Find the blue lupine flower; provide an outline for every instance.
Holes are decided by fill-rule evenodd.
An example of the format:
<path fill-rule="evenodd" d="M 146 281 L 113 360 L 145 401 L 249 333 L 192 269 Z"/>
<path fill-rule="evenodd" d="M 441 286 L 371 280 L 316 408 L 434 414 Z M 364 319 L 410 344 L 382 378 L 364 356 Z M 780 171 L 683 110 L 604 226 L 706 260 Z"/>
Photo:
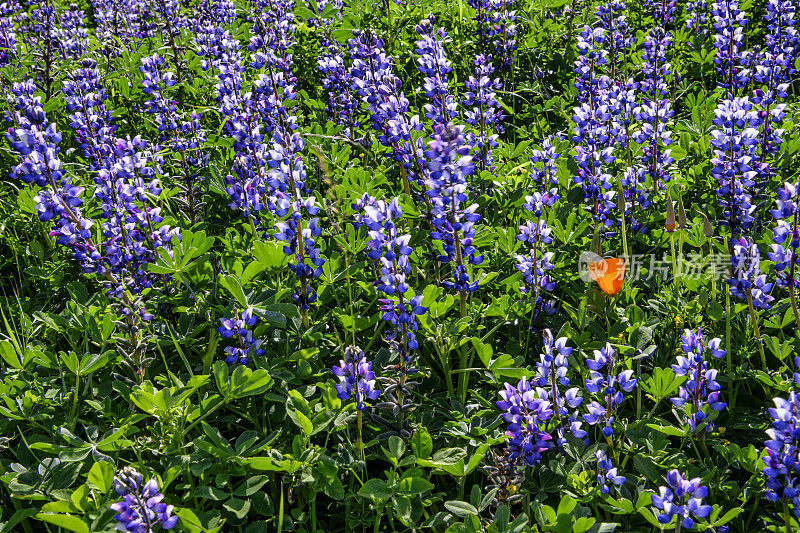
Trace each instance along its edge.
<path fill-rule="evenodd" d="M 550 402 L 541 396 L 539 390 L 533 388 L 524 376 L 518 383 L 516 387 L 509 384 L 499 393 L 502 400 L 495 403 L 503 412 L 502 416 L 508 423 L 506 434 L 509 438 L 508 444 L 511 459 L 520 459 L 530 466 L 534 466 L 542 460 L 542 453 L 552 448 L 552 436 L 545 430 L 553 414 Z"/>
<path fill-rule="evenodd" d="M 744 301 L 748 301 L 748 295 L 752 296 L 754 309 L 769 309 L 774 298 L 769 294 L 773 286 L 772 282 L 767 282 L 767 276 L 761 273 L 760 266 L 760 254 L 757 244 L 746 238 L 732 240 L 732 253 L 731 257 L 733 278 L 728 280 L 730 295 Z"/>
<path fill-rule="evenodd" d="M 353 207 L 363 212 L 356 215 L 356 227 L 364 226 L 369 230 L 368 257 L 377 262 L 380 276 L 375 285 L 387 297 L 379 299 L 382 313 L 381 318 L 390 325 L 385 338 L 400 355 L 398 373 L 401 380 L 414 372 L 412 351 L 419 347 L 415 334 L 418 328 L 416 316 L 426 313 L 427 309 L 421 306 L 422 295 L 415 295 L 405 278 L 411 271 L 409 258 L 413 251 L 409 244 L 410 234 L 399 234 L 396 223 L 402 218 L 403 212 L 396 198 L 388 202 L 375 199 L 366 194 Z"/>
<path fill-rule="evenodd" d="M 328 95 L 326 109 L 331 119 L 337 124 L 345 126 L 345 134 L 349 136 L 353 134 L 358 121 L 354 114 L 358 108 L 358 103 L 351 90 L 351 81 L 344 63 L 343 53 L 339 44 L 336 40 L 327 40 L 325 47 L 318 61 L 318 70 L 323 74 L 322 87 L 326 90 Z"/>
<path fill-rule="evenodd" d="M 659 495 L 651 494 L 652 504 L 659 512 L 657 518 L 658 522 L 665 525 L 670 523 L 675 515 L 685 530 L 693 530 L 695 526 L 695 520 L 701 520 L 707 518 L 711 511 L 711 505 L 703 505 L 703 499 L 708 496 L 708 489 L 700 484 L 700 478 L 687 479 L 677 470 L 671 470 L 667 475 L 667 487 L 659 487 Z"/>
<path fill-rule="evenodd" d="M 579 106 L 573 108 L 574 135 L 572 139 L 576 153 L 574 158 L 578 168 L 572 180 L 582 187 L 586 211 L 590 213 L 595 222 L 607 228 L 615 224 L 612 212 L 616 205 L 609 170 L 616 160 L 614 148 L 624 131 L 618 120 L 621 111 L 619 107 L 618 90 L 612 80 L 598 72 L 599 66 L 607 62 L 605 51 L 596 47 L 605 41 L 604 29 L 600 28 L 593 31 L 586 27 L 578 40 L 579 58 L 576 62 L 576 86 L 579 90 Z"/>
<path fill-rule="evenodd" d="M 607 33 L 607 46 L 611 77 L 614 78 L 623 67 L 625 55 L 635 42 L 635 36 L 633 36 L 624 14 L 626 6 L 624 1 L 613 0 L 608 3 L 597 6 L 596 12 L 598 20 L 598 26 L 604 29 Z"/>
<path fill-rule="evenodd" d="M 102 225 L 102 241 L 98 242 L 105 263 L 113 274 L 123 279 L 128 290 L 137 293 L 152 286 L 158 276 L 148 272 L 145 266 L 155 262 L 160 249 L 170 250 L 172 236 L 180 237 L 180 230 L 162 223 L 161 209 L 152 198 L 157 198 L 162 189 L 157 175 L 161 170 L 159 159 L 152 152 L 148 144 L 139 137 L 122 139 L 116 136 L 116 127 L 111 113 L 106 104 L 106 95 L 101 82 L 101 75 L 94 60 L 83 59 L 80 68 L 72 72 L 63 87 L 70 122 L 95 184 L 94 195 L 100 204 Z M 109 295 L 119 296 L 124 288 L 119 285 L 110 288 Z"/>
<path fill-rule="evenodd" d="M 595 455 L 598 462 L 598 471 L 597 478 L 600 488 L 602 494 L 609 494 L 612 486 L 619 486 L 625 483 L 626 477 L 618 475 L 618 469 L 614 467 L 611 459 L 607 457 L 606 452 L 602 450 L 596 450 Z"/>
<path fill-rule="evenodd" d="M 409 110 L 409 102 L 402 90 L 402 82 L 393 72 L 393 58 L 385 53 L 383 40 L 377 38 L 372 31 L 356 32 L 355 37 L 349 41 L 352 62 L 352 66 L 349 73 L 352 85 L 351 90 L 359 96 L 368 109 L 373 129 L 377 132 L 377 139 L 390 150 L 385 153 L 394 161 L 401 163 L 404 178 L 413 183 L 423 183 L 426 177 L 426 170 L 422 164 L 423 156 L 423 147 L 412 139 L 411 132 L 422 130 L 422 124 L 417 116 L 411 116 Z"/>
<path fill-rule="evenodd" d="M 534 153 L 532 161 L 543 161 L 544 165 L 541 171 L 534 170 L 533 179 L 541 178 L 542 192 L 535 192 L 525 198 L 524 208 L 536 217 L 536 221 L 528 221 L 519 227 L 520 233 L 515 237 L 519 241 L 530 244 L 532 250 L 526 255 L 518 255 L 516 268 L 522 273 L 524 282 L 520 289 L 523 294 L 532 293 L 534 301 L 534 315 L 544 312 L 550 314 L 555 312 L 554 302 L 545 300 L 540 293 L 542 290 L 552 292 L 556 284 L 547 273 L 554 268 L 553 261 L 554 253 L 541 250 L 542 246 L 552 242 L 550 235 L 552 231 L 546 224 L 546 210 L 552 208 L 560 198 L 557 188 L 545 189 L 547 183 L 557 183 L 555 176 L 556 168 L 554 162 L 558 155 L 547 140 L 543 152 Z M 545 176 L 549 176 L 548 182 L 544 182 Z"/>
<path fill-rule="evenodd" d="M 689 0 L 686 5 L 686 12 L 688 16 L 686 23 L 687 28 L 695 31 L 698 35 L 705 36 L 708 32 L 708 21 L 709 19 L 708 4 L 707 0 Z"/>
<path fill-rule="evenodd" d="M 430 176 L 426 183 L 427 189 L 426 193 L 432 205 L 431 214 L 433 229 L 431 238 L 442 242 L 444 254 L 439 256 L 438 260 L 445 263 L 454 262 L 452 281 L 443 280 L 442 285 L 446 288 L 460 292 L 475 292 L 478 288 L 478 281 L 471 281 L 466 268 L 467 264 L 477 265 L 482 263 L 484 255 L 477 255 L 477 250 L 472 244 L 475 234 L 474 224 L 481 218 L 476 212 L 478 205 L 463 206 L 468 199 L 466 177 L 474 171 L 472 156 L 468 155 L 469 148 L 465 143 L 462 125 L 438 125 L 425 153 Z"/>
<path fill-rule="evenodd" d="M 0 5 L 0 66 L 6 66 L 16 59 L 17 55 L 17 36 L 15 30 L 15 19 L 18 12 L 22 10 L 22 6 L 16 1 L 4 2 Z"/>
<path fill-rule="evenodd" d="M 89 36 L 84 22 L 86 18 L 86 12 L 78 8 L 77 4 L 71 3 L 68 8 L 59 15 L 59 25 L 55 28 L 58 36 L 61 51 L 66 58 L 73 59 L 77 59 L 84 55 L 89 49 Z"/>
<path fill-rule="evenodd" d="M 662 26 L 669 24 L 669 23 L 674 22 L 677 11 L 676 0 L 645 0 L 645 5 L 651 10 L 656 21 Z"/>
<path fill-rule="evenodd" d="M 739 9 L 739 4 L 737 0 L 719 0 L 713 3 L 711 12 L 714 31 L 714 46 L 717 52 L 713 59 L 717 72 L 719 85 L 728 90 L 729 94 L 746 85 L 750 78 L 750 71 L 743 66 L 746 62 L 744 49 L 744 28 L 748 21 L 744 12 Z"/>
<path fill-rule="evenodd" d="M 766 466 L 762 472 L 766 476 L 767 500 L 774 502 L 783 501 L 792 503 L 795 515 L 800 519 L 800 492 L 797 487 L 800 470 L 800 446 L 798 442 L 800 438 L 800 424 L 797 419 L 800 412 L 800 394 L 790 391 L 788 399 L 778 398 L 773 399 L 775 407 L 768 410 L 772 421 L 772 427 L 766 431 L 770 439 L 765 442 L 766 456 L 762 458 Z"/>
<path fill-rule="evenodd" d="M 130 467 L 126 467 L 119 471 L 113 480 L 113 485 L 118 495 L 123 497 L 123 501 L 112 504 L 110 508 L 117 513 L 114 518 L 118 523 L 116 529 L 133 533 L 154 533 L 159 525 L 164 530 L 172 529 L 177 523 L 178 517 L 171 515 L 174 506 L 163 503 L 164 495 L 159 492 L 159 488 L 155 479 L 150 479 L 147 483 L 142 484 L 143 479 L 140 473 Z"/>
<path fill-rule="evenodd" d="M 228 346 L 224 350 L 227 355 L 225 361 L 229 364 L 237 363 L 247 365 L 252 357 L 255 355 L 259 356 L 265 354 L 264 350 L 259 347 L 263 344 L 261 340 L 254 339 L 252 331 L 253 327 L 258 323 L 258 317 L 253 312 L 252 308 L 248 308 L 240 313 L 235 313 L 234 317 L 220 319 L 222 325 L 217 329 L 223 338 L 230 339 L 238 343 L 238 345 Z"/>
<path fill-rule="evenodd" d="M 376 388 L 375 374 L 372 370 L 372 363 L 367 361 L 363 351 L 356 347 L 351 346 L 344 349 L 344 359 L 340 361 L 340 365 L 332 367 L 333 373 L 340 378 L 340 383 L 336 384 L 337 396 L 342 400 L 347 400 L 354 395 L 357 409 L 362 410 L 366 409 L 366 400 L 376 400 L 380 394 L 380 390 Z"/>
<path fill-rule="evenodd" d="M 711 160 L 712 166 L 711 173 L 720 186 L 717 190 L 718 200 L 724 211 L 722 224 L 728 226 L 735 237 L 752 227 L 755 207 L 752 203 L 749 189 L 756 185 L 757 173 L 752 164 L 756 159 L 756 148 L 758 144 L 758 131 L 755 127 L 758 122 L 758 115 L 753 109 L 753 103 L 746 98 L 723 99 L 717 106 L 712 124 L 717 127 L 711 133 L 711 144 L 713 148 L 714 156 Z"/>
<path fill-rule="evenodd" d="M 797 268 L 800 264 L 800 257 L 797 252 L 800 247 L 800 228 L 798 224 L 800 213 L 797 202 L 800 189 L 800 184 L 785 183 L 783 187 L 777 191 L 776 208 L 771 210 L 771 215 L 779 221 L 773 231 L 773 238 L 772 251 L 767 254 L 769 260 L 774 262 L 774 268 L 777 273 L 776 283 L 782 287 L 789 287 L 791 282 L 796 288 L 798 284 L 796 277 Z"/>
<path fill-rule="evenodd" d="M 542 399 L 548 400 L 552 403 L 553 412 L 558 423 L 558 433 L 557 444 L 562 445 L 564 441 L 564 430 L 569 430 L 576 438 L 584 438 L 587 433 L 581 428 L 582 424 L 575 409 L 582 404 L 583 398 L 578 395 L 579 387 L 570 387 L 570 380 L 567 375 L 568 367 L 568 357 L 572 352 L 572 348 L 566 346 L 567 338 L 563 337 L 555 339 L 550 329 L 545 329 L 543 334 L 544 340 L 544 350 L 536 364 L 537 370 L 534 382 L 538 388 L 537 392 Z"/>
<path fill-rule="evenodd" d="M 601 401 L 595 400 L 587 404 L 588 413 L 583 416 L 584 421 L 590 425 L 604 424 L 602 430 L 604 437 L 610 437 L 613 433 L 613 424 L 615 420 L 615 409 L 624 399 L 623 392 L 630 392 L 637 386 L 637 380 L 633 375 L 633 370 L 625 370 L 617 374 L 617 363 L 616 359 L 617 353 L 608 342 L 605 347 L 594 351 L 594 359 L 587 359 L 586 363 L 590 370 L 590 376 L 586 381 L 586 391 L 597 396 Z M 600 372 L 606 368 L 606 375 Z"/>
<path fill-rule="evenodd" d="M 167 67 L 165 59 L 157 53 L 142 59 L 139 69 L 143 75 L 142 92 L 151 98 L 144 103 L 146 112 L 153 114 L 159 135 L 157 148 L 169 150 L 174 156 L 174 160 L 165 162 L 178 169 L 184 196 L 184 203 L 192 221 L 196 219 L 200 196 L 199 183 L 201 171 L 208 166 L 209 154 L 202 148 L 206 141 L 205 134 L 200 123 L 202 115 L 194 110 L 189 116 L 184 116 L 177 107 L 175 101 L 168 99 L 169 94 L 176 83 L 175 76 Z"/>
<path fill-rule="evenodd" d="M 666 57 L 666 52 L 672 45 L 672 36 L 661 28 L 656 28 L 648 33 L 644 46 L 642 67 L 644 78 L 640 85 L 644 94 L 641 104 L 635 109 L 635 118 L 642 124 L 640 132 L 634 140 L 643 147 L 642 163 L 645 168 L 645 175 L 655 184 L 663 184 L 671 179 L 668 169 L 675 160 L 671 157 L 669 146 L 673 143 L 671 131 L 667 126 L 674 115 L 669 99 L 664 97 L 668 94 L 667 82 L 671 76 L 671 66 Z"/>
<path fill-rule="evenodd" d="M 708 362 L 704 357 L 707 353 L 718 359 L 724 357 L 726 352 L 721 347 L 721 340 L 717 337 L 706 342 L 702 330 L 695 332 L 687 329 L 682 337 L 681 347 L 686 356 L 677 356 L 677 365 L 671 365 L 675 374 L 681 376 L 688 376 L 688 380 L 679 388 L 678 396 L 671 399 L 673 405 L 684 409 L 683 423 L 688 423 L 692 432 L 697 431 L 698 425 L 706 422 L 704 432 L 711 432 L 714 428 L 713 421 L 705 421 L 710 410 L 721 411 L 726 407 L 726 403 L 719 401 L 721 386 L 716 380 L 718 370 L 708 368 Z"/>
<path fill-rule="evenodd" d="M 254 110 L 241 105 L 242 142 L 248 138 L 254 143 L 249 146 L 252 156 L 249 162 L 251 169 L 243 169 L 237 173 L 246 179 L 238 181 L 231 177 L 229 193 L 236 203 L 244 204 L 247 198 L 254 209 L 246 209 L 251 217 L 266 206 L 278 221 L 265 232 L 284 243 L 283 252 L 294 260 L 287 267 L 299 279 L 299 285 L 291 297 L 303 313 L 318 299 L 312 281 L 321 276 L 325 261 L 315 239 L 322 233 L 318 218 L 313 218 L 320 210 L 306 185 L 307 175 L 302 155 L 305 143 L 298 130 L 296 108 L 290 104 L 297 98 L 292 56 L 287 50 L 295 41 L 296 21 L 289 4 L 271 4 L 269 9 L 262 12 L 254 27 L 248 48 L 252 53 L 249 68 L 258 71 L 252 93 Z M 248 116 L 257 112 L 258 121 Z"/>
<path fill-rule="evenodd" d="M 13 166 L 9 175 L 27 184 L 33 184 L 40 188 L 34 198 L 41 221 L 52 223 L 50 235 L 56 237 L 56 242 L 70 249 L 83 270 L 88 273 L 104 273 L 103 257 L 92 239 L 92 229 L 94 221 L 84 216 L 82 209 L 84 188 L 72 183 L 70 177 L 64 172 L 59 148 L 62 138 L 55 125 L 47 121 L 40 97 L 35 95 L 35 86 L 32 79 L 12 85 L 16 111 L 13 117 L 16 126 L 9 128 L 6 138 L 17 155 L 17 165 Z M 111 291 L 115 294 L 121 290 L 122 283 L 115 279 L 111 284 Z"/>
<path fill-rule="evenodd" d="M 557 152 L 556 142 L 563 140 L 557 135 L 548 138 L 543 141 L 541 149 L 534 149 L 530 159 L 533 164 L 533 168 L 530 175 L 534 182 L 544 187 L 549 183 L 551 185 L 558 185 L 558 160 L 561 154 Z"/>
<path fill-rule="evenodd" d="M 477 135 L 470 139 L 470 144 L 475 144 L 475 159 L 479 172 L 486 170 L 493 171 L 492 149 L 498 147 L 497 132 L 503 132 L 502 121 L 504 117 L 502 107 L 496 96 L 496 91 L 501 88 L 500 80 L 493 77 L 495 70 L 491 63 L 491 56 L 478 54 L 473 61 L 474 71 L 464 82 L 465 91 L 463 103 L 465 109 L 464 116 L 465 122 L 477 128 Z"/>
<path fill-rule="evenodd" d="M 416 49 L 418 69 L 424 76 L 424 95 L 432 102 L 424 104 L 425 116 L 432 120 L 434 128 L 439 124 L 444 124 L 458 115 L 457 103 L 450 92 L 447 76 L 452 72 L 451 62 L 447 58 L 443 43 L 448 37 L 447 33 L 443 28 L 435 29 L 434 25 L 436 21 L 434 15 L 423 19 L 415 29 L 420 38 L 416 43 Z"/>

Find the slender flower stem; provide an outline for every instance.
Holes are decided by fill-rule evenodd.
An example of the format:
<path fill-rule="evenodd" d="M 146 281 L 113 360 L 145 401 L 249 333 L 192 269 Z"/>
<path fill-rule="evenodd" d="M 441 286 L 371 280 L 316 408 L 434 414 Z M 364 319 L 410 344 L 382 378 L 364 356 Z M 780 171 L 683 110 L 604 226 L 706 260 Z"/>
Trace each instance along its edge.
<path fill-rule="evenodd" d="M 786 497 L 783 500 L 783 515 L 786 533 L 790 533 L 792 532 L 790 512 L 789 506 Z"/>
<path fill-rule="evenodd" d="M 753 304 L 752 294 L 752 290 L 748 288 L 748 303 L 749 311 L 754 332 L 758 345 L 759 354 L 761 359 L 762 368 L 766 373 L 768 369 L 761 336 Z"/>
<path fill-rule="evenodd" d="M 725 304 L 726 332 L 726 362 L 728 375 L 732 372 L 732 361 L 731 338 L 732 334 L 731 319 L 731 313 L 730 290 L 725 290 Z M 726 236 L 725 243 L 725 248 L 728 249 L 728 241 Z M 731 388 L 732 386 L 732 380 L 731 382 Z"/>
<path fill-rule="evenodd" d="M 795 287 L 795 277 L 796 259 L 794 251 L 791 258 L 790 272 L 789 277 L 789 291 L 791 304 L 796 324 L 800 330 L 800 314 L 798 310 Z"/>
<path fill-rule="evenodd" d="M 678 268 L 676 257 L 675 249 L 674 232 L 669 232 L 671 256 L 672 263 L 673 279 L 673 287 L 677 289 L 678 281 L 680 274 Z"/>
<path fill-rule="evenodd" d="M 283 482 L 284 481 L 280 480 L 280 498 L 279 505 L 278 524 L 278 528 L 277 530 L 279 533 L 283 531 L 284 506 L 284 495 Z"/>
<path fill-rule="evenodd" d="M 359 456 L 364 463 L 365 471 L 366 469 L 365 454 L 362 436 L 363 420 L 362 415 L 362 411 L 358 409 L 357 416 L 357 426 L 358 432 L 357 443 L 357 447 Z"/>

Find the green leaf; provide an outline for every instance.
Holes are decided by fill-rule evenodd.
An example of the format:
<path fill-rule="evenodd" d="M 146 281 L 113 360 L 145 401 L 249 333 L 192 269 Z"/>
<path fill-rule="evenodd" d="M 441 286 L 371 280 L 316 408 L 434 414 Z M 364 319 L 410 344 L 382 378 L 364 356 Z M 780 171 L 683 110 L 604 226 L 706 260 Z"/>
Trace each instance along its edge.
<path fill-rule="evenodd" d="M 436 452 L 431 459 L 418 459 L 418 465 L 430 467 L 441 467 L 447 465 L 454 465 L 466 455 L 466 450 L 459 448 L 446 448 Z"/>
<path fill-rule="evenodd" d="M 319 348 L 314 347 L 310 348 L 307 348 L 296 351 L 290 355 L 289 360 L 290 361 L 307 360 L 316 355 L 320 352 Z"/>
<path fill-rule="evenodd" d="M 484 343 L 479 339 L 473 336 L 470 340 L 478 356 L 481 361 L 487 368 L 490 366 L 491 358 L 493 354 L 493 350 L 491 345 Z"/>
<path fill-rule="evenodd" d="M 478 513 L 477 509 L 469 503 L 462 501 L 451 500 L 444 503 L 446 509 L 455 515 L 462 518 L 471 515 L 477 515 Z"/>
<path fill-rule="evenodd" d="M 107 365 L 110 359 L 108 353 L 100 354 L 90 354 L 86 353 L 81 359 L 78 368 L 78 374 L 82 377 L 97 371 Z"/>
<path fill-rule="evenodd" d="M 740 507 L 731 509 L 727 512 L 719 519 L 713 524 L 716 526 L 723 525 L 727 523 L 735 518 L 745 510 Z"/>
<path fill-rule="evenodd" d="M 22 509 L 15 512 L 3 526 L 0 532 L 5 533 L 13 531 L 16 526 L 27 518 L 35 516 L 39 511 L 38 509 L 34 508 L 30 508 L 28 509 Z"/>
<path fill-rule="evenodd" d="M 401 479 L 398 485 L 398 492 L 408 495 L 414 495 L 421 494 L 427 491 L 434 489 L 434 485 L 424 478 L 420 477 L 412 477 Z"/>
<path fill-rule="evenodd" d="M 238 519 L 242 519 L 246 516 L 250 509 L 251 505 L 251 500 L 243 500 L 233 497 L 223 504 L 222 507 L 233 513 Z"/>
<path fill-rule="evenodd" d="M 202 533 L 208 531 L 203 524 L 203 523 L 192 510 L 184 508 L 177 510 L 176 515 L 179 517 L 181 525 L 191 533 Z"/>
<path fill-rule="evenodd" d="M 391 454 L 398 460 L 402 458 L 405 453 L 406 449 L 406 445 L 400 437 L 394 435 L 389 437 L 388 445 Z"/>
<path fill-rule="evenodd" d="M 394 492 L 384 480 L 373 478 L 364 483 L 358 491 L 358 495 L 364 498 L 368 498 L 372 500 L 385 500 L 391 497 Z"/>
<path fill-rule="evenodd" d="M 634 455 L 634 468 L 639 472 L 647 477 L 652 483 L 658 483 L 662 481 L 662 477 L 656 466 L 651 459 L 640 454 Z"/>
<path fill-rule="evenodd" d="M 73 532 L 82 533 L 90 533 L 88 524 L 79 517 L 67 514 L 60 514 L 39 513 L 34 516 L 35 518 L 41 521 L 49 523 Z"/>
<path fill-rule="evenodd" d="M 312 421 L 306 414 L 307 411 L 310 414 L 306 403 L 305 407 L 301 404 L 301 408 L 298 408 L 298 403 L 291 393 L 286 404 L 287 414 L 294 424 L 298 426 L 302 431 L 304 437 L 307 438 L 312 435 L 314 427 Z M 301 401 L 305 402 L 305 401 L 301 396 Z"/>
<path fill-rule="evenodd" d="M 470 474 L 478 466 L 485 456 L 489 448 L 489 444 L 481 444 L 469 460 L 466 469 L 465 474 Z"/>
<path fill-rule="evenodd" d="M 432 439 L 428 431 L 425 427 L 418 427 L 412 436 L 411 441 L 412 450 L 415 456 L 421 459 L 428 459 L 433 450 Z"/>
<path fill-rule="evenodd" d="M 103 494 L 107 493 L 111 487 L 115 472 L 114 466 L 106 461 L 100 461 L 93 464 L 87 476 L 87 483 L 98 490 Z"/>
<path fill-rule="evenodd" d="M 219 278 L 221 285 L 227 289 L 242 308 L 248 308 L 248 302 L 239 279 L 233 275 L 224 275 Z"/>
<path fill-rule="evenodd" d="M 357 495 L 374 500 L 385 500 L 392 496 L 393 492 L 384 480 L 376 479 L 375 478 L 368 480 L 359 490 Z"/>
<path fill-rule="evenodd" d="M 563 497 L 560 501 L 559 505 L 557 509 L 557 515 L 570 514 L 575 508 L 577 504 L 576 500 L 571 497 Z"/>
<path fill-rule="evenodd" d="M 211 500 L 218 501 L 224 500 L 230 496 L 230 493 L 216 487 L 208 486 L 201 486 L 196 489 L 195 494 L 198 497 Z"/>
<path fill-rule="evenodd" d="M 684 429 L 675 427 L 670 425 L 646 424 L 650 428 L 665 434 L 673 436 L 683 437 L 686 435 L 686 431 Z"/>
<path fill-rule="evenodd" d="M 404 525 L 409 526 L 411 521 L 412 505 L 410 498 L 403 496 L 397 495 L 392 498 L 396 515 L 403 523 Z"/>

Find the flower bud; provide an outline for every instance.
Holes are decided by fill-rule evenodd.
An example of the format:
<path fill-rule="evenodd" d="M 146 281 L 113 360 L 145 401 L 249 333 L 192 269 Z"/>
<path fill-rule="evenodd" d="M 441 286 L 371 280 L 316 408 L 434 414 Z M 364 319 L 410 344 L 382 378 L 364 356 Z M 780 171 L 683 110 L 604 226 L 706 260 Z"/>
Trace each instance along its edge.
<path fill-rule="evenodd" d="M 676 226 L 675 215 L 675 210 L 674 206 L 673 201 L 669 192 L 667 196 L 666 221 L 666 230 L 671 233 L 675 231 Z"/>
<path fill-rule="evenodd" d="M 682 229 L 687 229 L 687 218 L 682 199 L 679 199 L 678 204 L 678 227 Z"/>
<path fill-rule="evenodd" d="M 703 220 L 703 233 L 706 238 L 711 238 L 713 235 L 713 229 L 710 221 L 707 216 L 703 213 L 701 213 Z"/>

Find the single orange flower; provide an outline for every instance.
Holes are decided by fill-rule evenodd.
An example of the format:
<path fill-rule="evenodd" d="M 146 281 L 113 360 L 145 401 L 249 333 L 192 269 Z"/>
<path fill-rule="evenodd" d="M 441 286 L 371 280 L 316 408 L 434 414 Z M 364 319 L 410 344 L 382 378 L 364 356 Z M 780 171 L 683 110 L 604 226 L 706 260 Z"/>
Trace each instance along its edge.
<path fill-rule="evenodd" d="M 589 264 L 589 273 L 591 278 L 596 281 L 602 290 L 608 295 L 613 296 L 619 293 L 623 286 L 625 273 L 625 260 L 622 258 L 610 258 L 595 262 Z"/>

